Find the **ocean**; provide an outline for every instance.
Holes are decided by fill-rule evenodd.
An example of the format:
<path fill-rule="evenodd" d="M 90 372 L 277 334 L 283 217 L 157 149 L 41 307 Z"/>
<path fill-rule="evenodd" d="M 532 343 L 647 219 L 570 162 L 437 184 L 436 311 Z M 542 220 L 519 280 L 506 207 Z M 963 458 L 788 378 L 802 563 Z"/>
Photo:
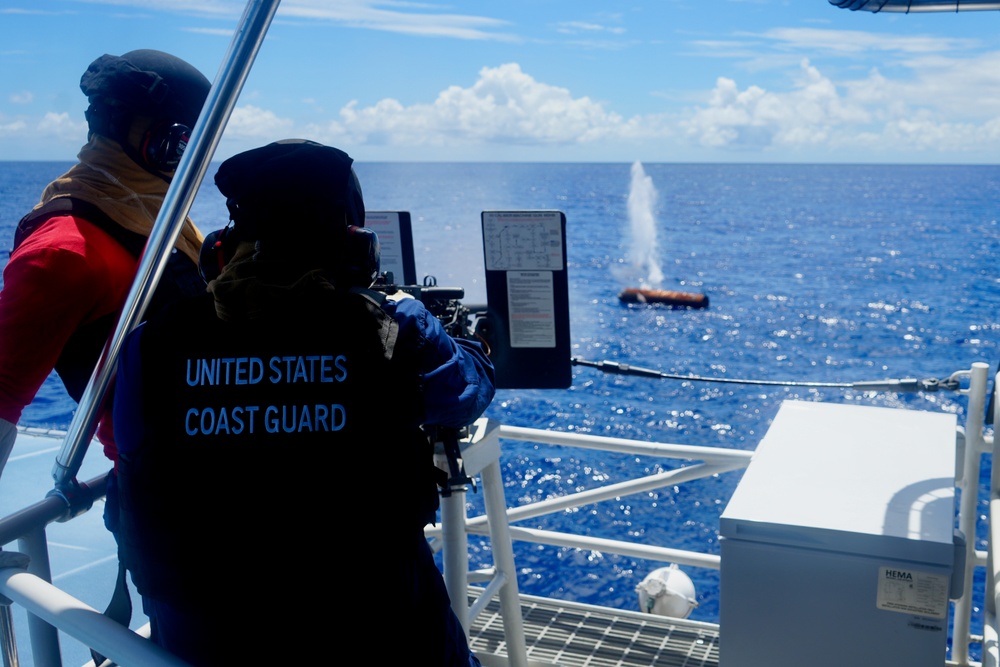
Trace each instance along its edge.
<path fill-rule="evenodd" d="M 507 424 L 700 446 L 754 449 L 785 398 L 952 412 L 963 422 L 967 403 L 957 392 L 869 393 L 851 389 L 794 386 L 798 383 L 850 383 L 902 378 L 943 379 L 980 361 L 997 368 L 1000 314 L 1000 166 L 671 164 L 433 164 L 361 162 L 356 167 L 369 210 L 406 210 L 412 214 L 418 278 L 433 274 L 439 285 L 463 287 L 469 304 L 486 302 L 480 217 L 483 210 L 556 209 L 566 213 L 572 356 L 589 361 L 607 360 L 679 375 L 775 382 L 764 385 L 610 375 L 588 366 L 574 366 L 572 386 L 564 390 L 500 390 L 487 415 Z M 637 495 L 545 518 L 532 526 L 718 553 L 718 519 L 741 474 L 729 473 L 686 485 Z M 515 544 L 522 592 L 637 609 L 635 587 L 649 571 L 664 565 L 605 553 Z M 568 451 L 552 446 L 510 443 L 502 458 L 508 500 L 542 499 L 661 470 L 664 463 L 634 456 Z M 9 248 L 15 226 L 48 181 L 63 172 L 70 163 L 0 162 L 0 248 Z M 75 407 L 52 377 L 23 415 L 22 425 L 65 429 Z M 619 302 L 621 288 L 645 285 L 706 294 L 711 306 L 701 311 Z M 718 571 L 684 568 L 695 584 L 699 603 L 691 619 L 718 621 Z M 206 233 L 226 225 L 225 203 L 208 178 L 190 214 Z M 472 566 L 485 565 L 489 546 L 473 542 Z M 470 494 L 471 505 L 482 506 L 481 494 Z"/>

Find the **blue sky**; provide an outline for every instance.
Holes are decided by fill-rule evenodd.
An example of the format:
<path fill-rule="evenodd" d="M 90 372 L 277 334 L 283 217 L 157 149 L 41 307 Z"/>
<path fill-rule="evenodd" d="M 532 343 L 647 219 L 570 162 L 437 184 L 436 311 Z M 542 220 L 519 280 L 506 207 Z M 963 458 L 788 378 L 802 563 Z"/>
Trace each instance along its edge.
<path fill-rule="evenodd" d="M 412 2 L 405 0 L 284 0 L 216 153 L 219 158 L 281 138 L 303 137 L 338 146 L 362 161 L 468 161 L 997 163 L 1000 152 L 1000 11 L 912 15 L 852 12 L 819 0 L 509 0 L 498 2 Z M 0 160 L 72 160 L 85 139 L 84 98 L 78 87 L 80 75 L 95 56 L 153 47 L 184 57 L 214 81 L 242 12 L 242 3 L 225 0 L 0 0 Z"/>

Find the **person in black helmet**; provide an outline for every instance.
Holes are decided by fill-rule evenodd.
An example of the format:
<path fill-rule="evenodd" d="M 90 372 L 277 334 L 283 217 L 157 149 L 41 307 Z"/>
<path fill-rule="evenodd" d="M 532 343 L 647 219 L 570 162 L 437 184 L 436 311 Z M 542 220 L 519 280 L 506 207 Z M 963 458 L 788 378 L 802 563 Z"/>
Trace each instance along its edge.
<path fill-rule="evenodd" d="M 89 128 L 88 141 L 79 152 L 77 165 L 45 187 L 38 204 L 19 222 L 0 293 L 0 472 L 5 465 L 16 434 L 15 424 L 48 375 L 55 369 L 70 396 L 79 401 L 130 288 L 139 256 L 159 211 L 170 180 L 210 89 L 209 81 L 195 68 L 177 57 L 155 50 L 135 50 L 119 56 L 104 55 L 92 62 L 82 76 L 80 86 L 90 103 L 86 112 Z M 196 270 L 202 235 L 189 219 L 176 245 L 176 249 L 150 309 L 179 296 L 205 289 Z M 110 419 L 101 419 L 97 434 L 112 462 L 116 457 Z"/>
<path fill-rule="evenodd" d="M 442 667 L 477 666 L 424 536 L 424 526 L 434 521 L 438 499 L 432 447 L 421 425 L 461 427 L 481 416 L 494 396 L 494 367 L 477 342 L 452 339 L 418 299 L 393 299 L 369 289 L 378 273 L 378 237 L 364 227 L 365 202 L 349 156 L 340 150 L 305 140 L 286 140 L 239 154 L 223 162 L 214 178 L 230 209 L 231 226 L 208 235 L 201 258 L 209 293 L 168 306 L 132 332 L 125 341 L 117 374 L 114 415 L 120 453 L 122 555 L 143 598 L 158 621 L 157 643 L 195 666 L 239 664 L 316 664 L 334 660 L 330 653 L 350 654 L 358 664 L 417 663 Z"/>

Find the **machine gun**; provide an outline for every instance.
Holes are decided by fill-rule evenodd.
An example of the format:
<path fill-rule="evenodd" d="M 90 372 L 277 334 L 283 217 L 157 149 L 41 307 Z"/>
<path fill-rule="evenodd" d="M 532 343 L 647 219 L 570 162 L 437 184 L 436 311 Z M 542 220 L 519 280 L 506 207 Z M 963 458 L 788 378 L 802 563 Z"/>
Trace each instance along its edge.
<path fill-rule="evenodd" d="M 463 287 L 441 287 L 437 285 L 437 279 L 433 276 L 425 276 L 421 285 L 407 285 L 395 284 L 393 272 L 386 272 L 379 275 L 371 288 L 389 295 L 402 292 L 422 302 L 429 312 L 441 323 L 445 330 L 452 338 L 484 341 L 476 330 L 485 315 L 485 307 L 471 307 L 461 303 L 466 293 Z"/>
<path fill-rule="evenodd" d="M 465 293 L 463 288 L 453 287 L 438 287 L 436 277 L 426 275 L 422 285 L 401 285 L 395 283 L 392 272 L 386 272 L 379 275 L 371 288 L 388 295 L 402 292 L 422 302 L 427 309 L 442 325 L 444 329 L 452 338 L 483 341 L 476 331 L 477 324 L 486 314 L 461 303 Z M 475 480 L 466 474 L 458 441 L 468 435 L 468 426 L 461 428 L 449 428 L 437 426 L 424 426 L 423 430 L 435 447 L 435 451 L 446 455 L 448 468 L 448 481 L 441 489 L 442 496 L 450 496 L 454 491 L 463 490 L 470 485 L 476 490 Z"/>

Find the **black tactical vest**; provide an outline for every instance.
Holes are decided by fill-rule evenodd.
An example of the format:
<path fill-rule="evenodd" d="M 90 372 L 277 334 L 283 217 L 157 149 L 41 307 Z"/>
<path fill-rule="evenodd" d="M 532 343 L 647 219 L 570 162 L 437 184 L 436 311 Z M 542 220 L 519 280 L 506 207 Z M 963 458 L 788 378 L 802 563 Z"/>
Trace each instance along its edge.
<path fill-rule="evenodd" d="M 66 343 L 55 365 L 55 369 L 69 394 L 75 401 L 79 402 L 119 314 L 115 312 L 107 314 L 76 330 Z M 107 233 L 136 258 L 141 256 L 147 240 L 145 236 L 123 228 L 97 207 L 88 202 L 70 197 L 57 197 L 22 218 L 15 231 L 13 249 L 17 248 L 25 239 L 43 223 L 53 217 L 70 215 L 80 217 L 97 226 Z M 182 298 L 204 293 L 205 285 L 198 272 L 196 264 L 182 253 L 174 250 L 147 309 L 147 314 L 155 312 L 167 304 Z"/>
<path fill-rule="evenodd" d="M 341 540 L 346 550 L 360 549 L 368 566 L 392 564 L 393 546 L 420 534 L 438 505 L 431 446 L 419 428 L 422 412 L 421 388 L 407 342 L 395 340 L 399 327 L 368 294 L 326 290 L 286 303 L 283 311 L 266 319 L 235 323 L 217 319 L 211 294 L 171 306 L 149 319 L 141 338 L 142 383 L 140 387 L 116 387 L 116 391 L 142 392 L 146 438 L 138 452 L 120 452 L 121 530 L 122 556 L 139 591 L 184 608 L 196 608 L 206 591 L 239 599 L 245 584 L 245 563 L 267 545 L 286 543 L 283 536 L 314 537 L 318 544 L 312 553 L 295 552 L 296 567 L 327 578 L 315 579 L 317 587 L 346 575 L 327 547 Z M 331 531 L 335 526 L 348 529 L 342 536 Z"/>

